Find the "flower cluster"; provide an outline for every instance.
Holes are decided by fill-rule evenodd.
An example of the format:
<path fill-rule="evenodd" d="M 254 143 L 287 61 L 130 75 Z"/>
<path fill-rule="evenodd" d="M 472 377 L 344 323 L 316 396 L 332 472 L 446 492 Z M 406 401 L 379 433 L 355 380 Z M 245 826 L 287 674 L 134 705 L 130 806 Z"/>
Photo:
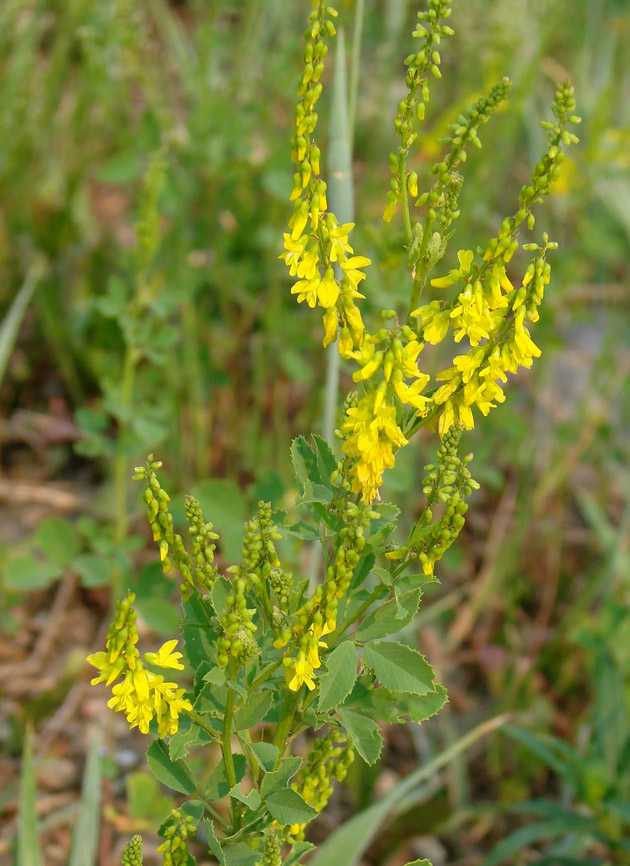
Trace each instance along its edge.
<path fill-rule="evenodd" d="M 331 728 L 325 736 L 316 739 L 300 773 L 292 786 L 305 800 L 319 812 L 325 808 L 333 792 L 333 781 L 342 782 L 354 758 L 354 748 L 347 740 L 347 736 L 344 731 L 337 728 Z M 303 839 L 305 824 L 291 825 L 289 831 L 291 836 L 298 839 Z"/>
<path fill-rule="evenodd" d="M 424 120 L 425 108 L 429 100 L 428 73 L 439 79 L 441 74 L 439 69 L 441 58 L 437 47 L 443 37 L 453 35 L 453 30 L 441 22 L 451 15 L 450 0 L 431 0 L 428 11 L 418 13 L 417 29 L 413 33 L 414 37 L 422 39 L 423 43 L 419 51 L 408 56 L 405 61 L 407 68 L 406 81 L 408 92 L 400 101 L 397 116 L 394 123 L 396 132 L 400 139 L 400 146 L 389 154 L 389 160 L 392 173 L 391 188 L 387 195 L 387 202 L 383 217 L 388 222 L 392 219 L 401 200 L 406 208 L 406 188 L 414 198 L 418 194 L 416 173 L 406 171 L 406 158 L 409 150 L 417 137 L 414 120 Z"/>
<path fill-rule="evenodd" d="M 324 583 L 317 586 L 312 596 L 296 613 L 296 622 L 292 629 L 286 628 L 273 645 L 279 648 L 284 647 L 294 636 L 298 654 L 294 657 L 288 651 L 283 659 L 287 684 L 292 691 L 297 691 L 305 684 L 310 691 L 315 688 L 315 672 L 321 665 L 319 654 L 321 648 L 327 648 L 327 643 L 321 639 L 336 629 L 338 603 L 346 594 L 366 543 L 365 532 L 371 521 L 380 517 L 366 503 L 346 501 L 341 515 L 342 521 L 331 563 L 326 570 Z"/>
<path fill-rule="evenodd" d="M 173 519 L 168 507 L 170 497 L 161 486 L 155 470 L 162 466 L 161 461 L 153 461 L 153 455 L 149 455 L 145 467 L 135 467 L 134 480 L 146 480 L 148 484 L 144 494 L 144 499 L 154 541 L 158 544 L 164 573 L 169 574 L 174 561 L 183 579 L 180 588 L 183 600 L 187 600 L 193 591 L 203 590 L 209 591 L 212 587 L 216 574 L 216 568 L 213 564 L 215 547 L 211 542 L 219 537 L 212 530 L 212 524 L 204 522 L 199 502 L 191 496 L 186 499 L 186 515 L 193 544 L 194 563 L 185 548 L 181 535 L 173 531 Z"/>
<path fill-rule="evenodd" d="M 219 654 L 219 665 L 224 668 L 228 665 L 230 657 L 241 666 L 250 662 L 258 656 L 259 648 L 252 635 L 258 628 L 253 621 L 254 610 L 247 607 L 246 594 L 253 590 L 262 593 L 268 616 L 272 619 L 272 614 L 267 586 L 272 571 L 279 568 L 280 564 L 275 548 L 274 541 L 282 537 L 271 519 L 271 504 L 260 501 L 258 505 L 258 515 L 246 523 L 242 554 L 243 566 L 231 566 L 227 571 L 233 574 L 232 586 L 227 599 L 226 609 L 220 620 L 225 634 L 218 642 Z"/>
<path fill-rule="evenodd" d="M 108 686 L 115 683 L 108 706 L 114 710 L 124 712 L 131 727 L 138 727 L 142 733 L 148 734 L 151 721 L 156 718 L 158 727 L 158 735 L 162 737 L 177 732 L 180 713 L 192 710 L 192 704 L 183 697 L 185 689 L 179 689 L 176 683 L 166 682 L 163 676 L 154 673 L 144 665 L 136 646 L 138 638 L 136 623 L 136 614 L 132 607 L 135 596 L 130 592 L 125 599 L 119 601 L 115 618 L 108 631 L 105 650 L 90 655 L 87 661 L 99 671 L 99 675 L 91 680 L 93 685 L 104 681 Z M 179 660 L 183 654 L 174 651 L 177 640 L 167 641 L 156 653 L 145 653 L 143 657 L 146 662 L 160 668 L 182 670 L 183 666 Z"/>
<path fill-rule="evenodd" d="M 275 822 L 266 830 L 263 846 L 262 859 L 259 866 L 282 866 L 282 857 L 281 853 L 283 840 L 283 835 L 279 830 Z"/>
<path fill-rule="evenodd" d="M 299 99 L 296 110 L 296 132 L 291 141 L 291 157 L 296 166 L 291 197 L 295 209 L 289 223 L 290 232 L 284 235 L 284 252 L 281 256 L 289 268 L 290 275 L 298 278 L 291 290 L 301 304 L 305 300 L 310 307 L 319 306 L 324 309 L 324 347 L 334 342 L 339 335 L 339 350 L 344 357 L 363 344 L 364 324 L 355 299 L 364 297 L 359 290 L 359 285 L 366 275 L 361 269 L 370 264 L 368 257 L 355 254 L 348 237 L 355 224 L 349 223 L 340 225 L 335 215 L 328 211 L 326 182 L 320 177 L 320 150 L 313 138 L 318 116 L 315 107 L 322 91 L 321 77 L 328 48 L 323 37 L 335 34 L 334 20 L 338 12 L 320 0 L 311 15 L 305 37 L 304 71 L 298 90 Z"/>
<path fill-rule="evenodd" d="M 404 561 L 419 560 L 424 574 L 433 577 L 435 563 L 441 559 L 446 551 L 453 543 L 463 527 L 468 506 L 464 498 L 480 486 L 471 476 L 468 466 L 472 460 L 472 453 L 460 459 L 458 450 L 463 428 L 460 424 L 456 424 L 445 433 L 437 453 L 437 465 L 429 464 L 424 467 L 427 474 L 423 480 L 423 489 L 426 499 L 426 507 L 412 531 L 406 544 L 390 550 L 385 554 L 388 559 Z M 441 518 L 435 522 L 433 509 L 440 505 L 445 506 Z"/>
<path fill-rule="evenodd" d="M 142 861 L 142 837 L 136 834 L 125 846 L 122 855 L 121 862 L 121 866 L 143 866 Z"/>
<path fill-rule="evenodd" d="M 168 824 L 161 834 L 165 836 L 165 841 L 157 848 L 158 852 L 163 853 L 163 866 L 186 866 L 189 862 L 189 854 L 187 840 L 189 836 L 194 835 L 196 828 L 194 820 L 190 815 L 184 816 L 180 810 L 172 810 Z"/>
<path fill-rule="evenodd" d="M 371 387 L 358 401 L 357 405 L 347 408 L 339 433 L 344 439 L 342 451 L 352 459 L 352 491 L 361 494 L 363 500 L 369 504 L 377 498 L 384 471 L 394 466 L 396 451 L 407 444 L 407 439 L 399 426 L 395 398 L 404 406 L 409 406 L 423 414 L 428 400 L 421 393 L 429 380 L 429 376 L 421 372 L 417 365 L 417 359 L 423 347 L 412 330 L 407 325 L 390 330 L 384 328 L 372 336 L 366 336 L 362 349 L 352 354 L 361 367 L 353 375 L 354 382 L 369 382 Z"/>

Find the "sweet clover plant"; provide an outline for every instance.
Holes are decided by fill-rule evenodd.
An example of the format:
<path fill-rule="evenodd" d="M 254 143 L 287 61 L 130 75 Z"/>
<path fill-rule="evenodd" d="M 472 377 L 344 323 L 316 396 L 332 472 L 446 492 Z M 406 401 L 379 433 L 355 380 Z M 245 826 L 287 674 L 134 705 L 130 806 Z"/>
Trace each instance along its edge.
<path fill-rule="evenodd" d="M 194 863 L 187 840 L 197 834 L 221 866 L 292 866 L 314 847 L 304 838 L 307 825 L 322 811 L 356 755 L 373 765 L 382 750 L 381 724 L 419 723 L 439 712 L 447 697 L 429 662 L 414 648 L 391 638 L 414 620 L 425 585 L 435 579 L 434 568 L 462 530 L 471 492 L 478 487 L 469 470 L 472 455 L 462 453 L 462 436 L 473 426 L 477 409 L 483 416 L 506 398 L 502 385 L 541 353 L 529 333 L 551 275 L 547 255 L 557 246 L 545 236 L 522 243 L 519 231 L 535 229 L 535 210 L 560 172 L 565 147 L 578 140 L 568 128 L 577 121 L 572 86 L 560 84 L 551 107 L 554 119 L 543 122 L 549 142 L 514 208 L 485 246 L 457 251 L 458 267 L 441 272 L 439 266 L 454 232 L 468 146 L 480 146 L 481 127 L 507 98 L 511 82 L 502 79 L 451 125 L 441 159 L 432 167 L 430 188 L 420 195 L 418 174 L 407 164 L 429 101 L 431 79 L 440 79 L 440 43 L 452 35 L 449 0 L 430 0 L 428 10 L 418 13 L 415 49 L 406 59 L 406 90 L 393 125 L 400 144 L 390 153 L 391 181 L 383 217 L 388 222 L 402 213 L 410 271 L 407 309 L 385 309 L 373 331 L 364 321 L 361 303 L 368 292 L 370 259 L 353 248 L 353 223 L 341 224 L 329 208 L 315 134 L 329 39 L 335 35 L 336 10 L 318 0 L 308 20 L 290 156 L 294 164 L 291 213 L 282 256 L 294 280 L 291 290 L 298 302 L 321 308 L 325 346 L 335 344 L 342 359 L 351 363 L 357 390 L 347 394 L 335 444 L 315 435 L 297 438 L 290 444 L 297 485 L 295 519 L 263 502 L 245 528 L 241 561 L 220 572 L 214 559 L 216 536 L 193 496 L 185 500 L 189 543 L 175 531 L 168 497 L 157 474 L 162 464 L 151 457 L 133 476 L 145 485 L 144 502 L 165 573 L 180 574 L 182 652 L 171 639 L 155 652 L 139 653 L 133 594 L 120 601 L 103 650 L 88 657 L 99 673 L 93 681 L 113 686 L 109 706 L 124 713 L 130 725 L 153 739 L 147 750 L 148 765 L 159 780 L 188 798 L 160 826 L 164 865 Z M 379 497 L 384 473 L 421 427 L 437 433 L 437 459 L 425 467 L 425 507 L 405 540 L 394 540 L 398 509 Z M 282 561 L 280 541 L 287 536 L 321 549 L 322 578 L 313 582 Z M 432 380 L 420 364 L 424 347 L 453 338 L 453 362 Z M 195 753 L 206 750 L 218 756 L 204 776 L 193 771 Z M 123 865 L 141 864 L 141 839 L 135 836 L 124 850 Z M 179 669 L 192 674 L 184 686 L 166 679 Z M 517 267 L 513 260 L 520 248 L 532 257 Z M 429 282 L 433 299 L 421 298 Z"/>

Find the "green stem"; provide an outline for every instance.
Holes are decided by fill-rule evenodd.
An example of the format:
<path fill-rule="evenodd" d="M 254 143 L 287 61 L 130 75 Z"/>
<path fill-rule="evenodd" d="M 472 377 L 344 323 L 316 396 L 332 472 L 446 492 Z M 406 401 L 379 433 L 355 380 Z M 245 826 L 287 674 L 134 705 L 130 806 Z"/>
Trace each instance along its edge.
<path fill-rule="evenodd" d="M 215 739 L 219 739 L 218 733 L 194 710 L 188 710 L 187 713 L 190 719 L 209 734 Z"/>
<path fill-rule="evenodd" d="M 234 706 L 234 691 L 228 684 L 227 689 L 227 698 L 222 730 L 221 749 L 224 761 L 226 776 L 228 784 L 230 789 L 236 785 L 236 779 L 234 763 L 231 748 L 231 741 L 232 725 Z"/>
<path fill-rule="evenodd" d="M 225 829 L 230 829 L 229 825 L 213 807 L 201 796 L 197 793 L 197 797 L 203 804 L 205 808 L 216 820 L 220 822 Z"/>
<path fill-rule="evenodd" d="M 355 622 L 366 612 L 373 602 L 379 598 L 387 589 L 383 584 L 379 584 L 359 607 L 330 637 L 329 650 L 333 649 L 340 636 Z"/>
<path fill-rule="evenodd" d="M 274 738 L 274 744 L 278 749 L 278 754 L 274 769 L 278 769 L 284 756 L 290 734 L 291 727 L 298 702 L 299 692 L 295 692 L 289 691 L 286 697 Z"/>

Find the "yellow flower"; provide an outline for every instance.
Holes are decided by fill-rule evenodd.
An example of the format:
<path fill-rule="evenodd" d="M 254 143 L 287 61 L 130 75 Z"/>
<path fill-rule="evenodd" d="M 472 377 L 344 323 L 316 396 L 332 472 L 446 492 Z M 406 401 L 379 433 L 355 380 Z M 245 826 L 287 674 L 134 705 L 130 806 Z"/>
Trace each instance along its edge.
<path fill-rule="evenodd" d="M 356 289 L 360 281 L 367 277 L 359 268 L 365 267 L 371 264 L 371 260 L 364 256 L 352 256 L 344 261 L 340 261 L 340 266 L 353 289 Z"/>
<path fill-rule="evenodd" d="M 148 662 L 162 668 L 169 668 L 183 670 L 185 666 L 178 661 L 182 657 L 182 653 L 178 652 L 172 652 L 178 642 L 177 640 L 172 640 L 163 644 L 157 653 L 149 652 L 144 654 L 144 659 Z"/>
<path fill-rule="evenodd" d="M 314 308 L 317 304 L 318 289 L 320 281 L 319 279 L 314 279 L 312 280 L 300 280 L 294 284 L 291 290 L 291 294 L 297 294 L 298 303 L 302 303 L 305 299 L 309 307 Z"/>
<path fill-rule="evenodd" d="M 324 333 L 323 346 L 325 347 L 334 342 L 337 337 L 338 327 L 338 314 L 336 309 L 334 306 L 327 310 L 323 317 Z"/>
<path fill-rule="evenodd" d="M 337 226 L 331 230 L 329 234 L 330 250 L 330 261 L 335 262 L 345 257 L 346 253 L 352 254 L 353 250 L 348 241 L 349 232 L 354 228 L 354 223 L 347 223 L 340 226 Z"/>
<path fill-rule="evenodd" d="M 333 269 L 329 267 L 326 271 L 324 277 L 319 283 L 317 290 L 317 296 L 320 306 L 327 308 L 334 307 L 339 296 L 339 286 L 334 276 Z"/>
<path fill-rule="evenodd" d="M 304 683 L 310 691 L 315 688 L 315 683 L 312 677 L 314 672 L 312 665 L 308 663 L 305 659 L 298 659 L 292 666 L 285 668 L 285 676 L 290 690 L 297 692 Z"/>
<path fill-rule="evenodd" d="M 289 274 L 294 277 L 297 273 L 297 269 L 308 240 L 308 236 L 303 236 L 294 241 L 289 233 L 284 233 L 284 247 L 286 251 L 278 257 L 283 260 L 289 268 Z"/>

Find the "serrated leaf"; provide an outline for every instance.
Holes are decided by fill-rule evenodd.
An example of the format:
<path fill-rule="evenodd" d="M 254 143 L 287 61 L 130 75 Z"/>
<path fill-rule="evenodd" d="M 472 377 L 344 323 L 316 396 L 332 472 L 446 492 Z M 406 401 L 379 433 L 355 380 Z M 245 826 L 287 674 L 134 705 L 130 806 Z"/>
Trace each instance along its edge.
<path fill-rule="evenodd" d="M 261 797 L 258 791 L 254 788 L 247 793 L 246 794 L 241 791 L 239 786 L 237 783 L 229 792 L 230 796 L 245 804 L 250 810 L 255 811 L 258 809 L 261 804 Z"/>
<path fill-rule="evenodd" d="M 326 657 L 326 673 L 319 679 L 320 691 L 318 707 L 320 712 L 325 712 L 340 705 L 353 688 L 357 678 L 357 661 L 355 645 L 350 641 L 344 641 Z"/>
<path fill-rule="evenodd" d="M 165 742 L 158 739 L 149 746 L 146 753 L 147 762 L 151 771 L 159 781 L 176 791 L 190 795 L 195 792 L 195 784 L 192 774 L 183 760 L 171 760 Z"/>
<path fill-rule="evenodd" d="M 371 668 L 382 685 L 391 691 L 406 692 L 421 695 L 434 689 L 433 683 L 435 674 L 432 667 L 420 653 L 413 649 L 397 642 L 382 641 L 377 643 L 370 643 L 365 646 L 363 659 L 366 665 Z"/>
<path fill-rule="evenodd" d="M 278 748 L 274 744 L 261 741 L 249 743 L 249 747 L 254 754 L 260 766 L 265 772 L 272 772 L 278 755 Z"/>
<path fill-rule="evenodd" d="M 442 685 L 437 684 L 434 690 L 423 695 L 401 695 L 401 712 L 409 717 L 412 722 L 420 723 L 436 715 L 448 700 L 448 694 L 446 689 Z"/>
<path fill-rule="evenodd" d="M 226 866 L 225 856 L 222 848 L 215 834 L 213 821 L 209 819 L 204 819 L 203 826 L 210 852 L 218 861 L 221 866 Z"/>
<path fill-rule="evenodd" d="M 190 749 L 198 745 L 202 745 L 212 741 L 212 737 L 202 728 L 195 724 L 186 716 L 181 716 L 180 722 L 177 732 L 169 737 L 168 747 L 171 760 L 179 760 L 186 757 Z"/>
<path fill-rule="evenodd" d="M 193 594 L 190 599 L 183 603 L 184 617 L 181 630 L 185 643 L 186 656 L 194 670 L 209 662 L 216 664 L 217 660 L 216 645 L 217 636 L 213 628 L 212 621 L 215 612 L 210 604 Z"/>
<path fill-rule="evenodd" d="M 331 486 L 330 477 L 337 469 L 337 460 L 327 442 L 317 434 L 313 434 L 312 437 L 316 447 L 317 463 L 319 474 L 319 479 L 321 483 Z"/>
<path fill-rule="evenodd" d="M 366 762 L 372 766 L 378 759 L 382 750 L 383 742 L 377 722 L 363 714 L 347 708 L 343 707 L 338 710 L 338 714 L 344 727 L 357 751 Z"/>
<path fill-rule="evenodd" d="M 272 793 L 286 788 L 290 780 L 298 771 L 302 763 L 302 758 L 295 756 L 283 759 L 278 770 L 265 773 L 260 786 L 260 790 L 263 800 Z"/>
<path fill-rule="evenodd" d="M 265 690 L 256 692 L 247 698 L 243 707 L 236 712 L 234 716 L 234 722 L 236 730 L 250 729 L 256 724 L 262 721 L 270 710 L 274 700 L 274 694 L 269 690 Z"/>
<path fill-rule="evenodd" d="M 355 636 L 357 640 L 368 641 L 384 637 L 398 632 L 415 617 L 420 599 L 420 591 L 416 590 L 406 594 L 399 599 L 394 598 L 379 606 L 367 616 L 358 629 Z M 402 612 L 402 616 L 398 615 Z"/>
<path fill-rule="evenodd" d="M 230 788 L 225 770 L 224 760 L 222 758 L 208 776 L 205 789 L 205 798 L 210 801 L 214 801 L 222 799 L 228 795 Z M 234 754 L 233 758 L 236 780 L 240 784 L 245 774 L 247 766 L 247 761 L 244 755 L 238 754 Z"/>
<path fill-rule="evenodd" d="M 226 681 L 226 677 L 225 670 L 218 667 L 214 667 L 204 675 L 203 678 L 204 681 L 219 686 L 225 685 Z"/>
<path fill-rule="evenodd" d="M 300 494 L 304 494 L 305 486 L 309 480 L 312 483 L 320 483 L 321 479 L 317 465 L 317 458 L 313 450 L 303 436 L 298 436 L 291 442 L 291 456 Z"/>
<path fill-rule="evenodd" d="M 265 804 L 271 816 L 282 826 L 306 823 L 317 816 L 317 811 L 311 806 L 293 789 L 285 788 L 285 789 L 273 792 L 265 798 Z"/>
<path fill-rule="evenodd" d="M 218 575 L 214 582 L 211 592 L 212 605 L 217 617 L 221 617 L 225 610 L 228 597 L 232 587 L 231 581 L 222 575 Z"/>

